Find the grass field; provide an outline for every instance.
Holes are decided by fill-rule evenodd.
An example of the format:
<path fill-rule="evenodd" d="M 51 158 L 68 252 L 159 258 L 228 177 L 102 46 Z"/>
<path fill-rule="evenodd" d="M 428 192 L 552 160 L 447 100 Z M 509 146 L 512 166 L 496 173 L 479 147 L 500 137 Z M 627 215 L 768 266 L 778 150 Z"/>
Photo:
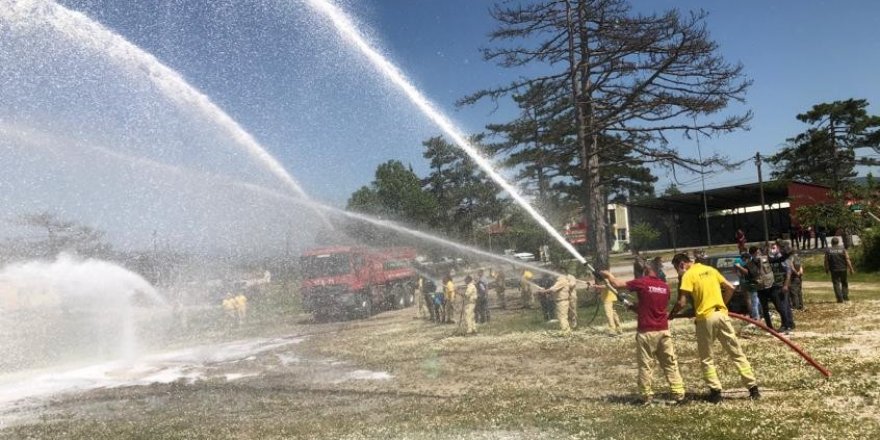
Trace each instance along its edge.
<path fill-rule="evenodd" d="M 241 329 L 228 330 L 231 338 L 262 334 L 309 334 L 304 343 L 248 361 L 262 370 L 262 374 L 233 381 L 216 379 L 101 390 L 53 398 L 37 407 L 12 414 L 17 421 L 0 431 L 0 438 L 137 439 L 427 438 L 544 439 L 570 438 L 771 439 L 880 439 L 880 355 L 880 291 L 870 284 L 853 284 L 851 305 L 839 306 L 824 283 L 809 282 L 806 294 L 807 310 L 795 314 L 798 330 L 791 338 L 834 373 L 828 380 L 771 336 L 748 332 L 742 343 L 758 375 L 764 398 L 756 403 L 748 400 L 731 364 L 718 352 L 719 371 L 726 389 L 724 402 L 717 406 L 704 402 L 692 322 L 681 318 L 671 323 L 690 402 L 680 407 L 661 404 L 645 407 L 635 404 L 634 315 L 620 310 L 626 331 L 623 337 L 606 336 L 601 310 L 593 325 L 564 338 L 539 319 L 535 310 L 493 310 L 493 321 L 473 337 L 455 336 L 456 325 L 437 325 L 414 318 L 414 309 L 383 313 L 368 320 L 306 325 L 301 316 L 277 315 Z M 355 368 L 389 372 L 392 380 L 339 380 L 326 377 L 333 360 Z M 277 358 L 290 354 L 312 360 L 292 368 L 278 364 Z M 587 303 L 580 311 L 582 324 L 590 320 L 595 309 Z M 654 387 L 663 398 L 666 384 L 657 376 Z"/>

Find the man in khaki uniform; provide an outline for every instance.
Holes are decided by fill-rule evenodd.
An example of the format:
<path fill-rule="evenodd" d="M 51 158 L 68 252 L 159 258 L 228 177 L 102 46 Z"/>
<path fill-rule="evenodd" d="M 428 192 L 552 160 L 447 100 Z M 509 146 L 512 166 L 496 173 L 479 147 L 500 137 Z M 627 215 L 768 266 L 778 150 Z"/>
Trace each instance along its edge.
<path fill-rule="evenodd" d="M 554 285 L 547 289 L 541 292 L 552 294 L 554 299 L 556 308 L 556 317 L 560 325 L 560 329 L 563 334 L 569 334 L 571 330 L 568 319 L 569 313 L 569 279 L 567 274 L 563 273 L 558 276 Z"/>
<path fill-rule="evenodd" d="M 712 346 L 715 340 L 719 341 L 737 369 L 743 384 L 748 388 L 751 400 L 759 399 L 760 395 L 755 375 L 749 362 L 741 348 L 729 317 L 726 304 L 730 299 L 735 289 L 715 268 L 691 261 L 687 254 L 677 254 L 673 259 L 673 264 L 679 275 L 680 282 L 678 300 L 669 315 L 670 320 L 687 304 L 687 294 L 693 298 L 698 353 L 702 367 L 704 379 L 710 390 L 708 400 L 714 404 L 722 401 L 722 385 L 717 374 L 712 354 Z"/>
<path fill-rule="evenodd" d="M 506 309 L 505 284 L 505 277 L 503 272 L 501 269 L 497 269 L 494 274 L 495 289 L 497 294 L 500 305 L 502 309 Z"/>
<path fill-rule="evenodd" d="M 424 279 L 422 275 L 419 275 L 416 284 L 414 292 L 414 297 L 415 297 L 417 313 L 416 316 L 417 319 L 423 319 L 429 316 L 427 305 L 425 300 L 424 289 Z"/>
<path fill-rule="evenodd" d="M 454 323 L 455 310 L 454 303 L 456 296 L 456 288 L 451 276 L 448 274 L 444 280 L 444 300 L 445 322 L 448 323 Z"/>
<path fill-rule="evenodd" d="M 667 306 L 670 296 L 668 285 L 657 277 L 656 267 L 649 266 L 644 269 L 643 277 L 627 282 L 617 280 L 608 270 L 600 273 L 615 288 L 625 288 L 636 293 L 639 301 L 636 305 L 629 304 L 629 308 L 637 312 L 638 322 L 636 340 L 636 348 L 638 371 L 638 387 L 645 404 L 650 404 L 653 399 L 653 370 L 655 362 L 659 363 L 669 385 L 672 396 L 676 403 L 684 402 L 685 390 L 678 366 L 672 336 L 668 328 Z"/>
<path fill-rule="evenodd" d="M 467 276 L 465 279 L 466 287 L 463 297 L 464 306 L 463 313 L 466 326 L 466 334 L 469 335 L 476 334 L 476 327 L 475 316 L 477 300 L 478 297 L 477 290 L 475 283 L 471 276 Z"/>

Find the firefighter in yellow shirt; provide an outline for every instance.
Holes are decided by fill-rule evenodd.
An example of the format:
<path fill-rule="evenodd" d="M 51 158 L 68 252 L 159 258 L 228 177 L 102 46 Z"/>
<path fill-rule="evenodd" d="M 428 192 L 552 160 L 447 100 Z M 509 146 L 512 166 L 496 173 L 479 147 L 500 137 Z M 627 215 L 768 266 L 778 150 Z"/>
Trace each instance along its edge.
<path fill-rule="evenodd" d="M 456 289 L 451 275 L 447 275 L 444 279 L 444 300 L 445 322 L 448 323 L 455 323 L 453 319 L 455 311 L 454 302 L 456 298 Z"/>
<path fill-rule="evenodd" d="M 532 293 L 532 283 L 533 273 L 527 269 L 524 269 L 522 276 L 520 280 L 520 290 L 521 304 L 523 308 L 531 308 L 534 304 L 534 297 Z"/>
<path fill-rule="evenodd" d="M 239 294 L 234 298 L 236 315 L 238 319 L 238 324 L 242 325 L 246 317 L 248 305 L 247 304 L 247 297 L 243 294 Z"/>
<path fill-rule="evenodd" d="M 247 299 L 245 295 L 239 294 L 235 296 L 230 292 L 222 302 L 222 306 L 227 315 L 232 319 L 236 320 L 239 326 L 242 325 L 246 317 L 247 311 Z"/>
<path fill-rule="evenodd" d="M 599 295 L 599 299 L 603 305 L 608 327 L 611 335 L 617 335 L 622 334 L 621 322 L 619 316 L 614 308 L 614 303 L 618 301 L 618 298 L 614 291 L 605 285 L 595 284 L 592 287 L 596 295 Z"/>
<path fill-rule="evenodd" d="M 476 334 L 475 311 L 477 300 L 477 289 L 474 280 L 469 274 L 465 279 L 466 287 L 463 297 L 464 306 L 463 310 L 464 320 L 466 324 L 466 334 L 469 335 Z"/>
<path fill-rule="evenodd" d="M 729 317 L 726 305 L 734 291 L 734 287 L 714 267 L 692 262 L 686 254 L 676 254 L 673 259 L 673 264 L 679 275 L 680 282 L 678 300 L 669 315 L 670 320 L 687 304 L 687 294 L 693 298 L 697 346 L 704 379 L 710 389 L 708 400 L 713 403 L 719 403 L 722 399 L 722 386 L 717 374 L 712 354 L 712 346 L 715 340 L 719 341 L 736 367 L 743 383 L 748 388 L 751 399 L 759 399 L 760 395 L 755 375 L 749 362 L 741 348 Z"/>

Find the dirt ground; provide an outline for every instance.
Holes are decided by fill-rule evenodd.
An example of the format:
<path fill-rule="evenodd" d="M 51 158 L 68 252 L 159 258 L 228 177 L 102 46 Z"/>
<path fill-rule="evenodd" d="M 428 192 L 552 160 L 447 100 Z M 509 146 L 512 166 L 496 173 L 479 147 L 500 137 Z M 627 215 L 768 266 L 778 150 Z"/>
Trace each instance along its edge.
<path fill-rule="evenodd" d="M 781 439 L 880 438 L 880 291 L 868 286 L 854 286 L 851 305 L 837 305 L 827 285 L 808 284 L 806 311 L 796 311 L 797 331 L 790 337 L 833 373 L 828 380 L 773 337 L 746 329 L 742 343 L 758 375 L 764 398 L 751 402 L 732 367 L 718 347 L 719 372 L 726 389 L 724 402 L 716 406 L 703 400 L 706 389 L 700 378 L 692 320 L 675 319 L 672 328 L 689 399 L 683 406 L 668 405 L 665 382 L 654 374 L 659 403 L 646 407 L 635 404 L 634 315 L 619 309 L 625 328 L 624 336 L 607 336 L 601 310 L 590 326 L 583 325 L 570 336 L 561 336 L 533 310 L 492 310 L 492 322 L 480 326 L 478 336 L 456 337 L 457 325 L 438 325 L 416 318 L 415 308 L 382 313 L 368 320 L 313 324 L 303 317 L 290 317 L 286 325 L 274 325 L 272 337 L 303 337 L 302 342 L 244 358 L 234 364 L 212 366 L 219 373 L 199 380 L 93 390 L 24 404 L 4 413 L 0 438 L 143 439 L 421 438 L 436 439 L 556 439 L 560 438 Z M 587 300 L 579 312 L 582 325 L 590 322 L 596 308 Z"/>

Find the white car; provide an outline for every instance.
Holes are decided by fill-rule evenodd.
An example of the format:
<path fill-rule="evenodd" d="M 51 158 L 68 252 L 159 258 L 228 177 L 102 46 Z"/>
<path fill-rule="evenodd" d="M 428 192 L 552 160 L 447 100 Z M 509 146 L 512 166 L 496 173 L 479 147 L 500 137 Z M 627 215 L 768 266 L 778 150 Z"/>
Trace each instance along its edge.
<path fill-rule="evenodd" d="M 535 261 L 535 257 L 533 253 L 525 252 L 519 252 L 517 253 L 513 253 L 512 256 L 516 259 L 523 261 Z"/>

